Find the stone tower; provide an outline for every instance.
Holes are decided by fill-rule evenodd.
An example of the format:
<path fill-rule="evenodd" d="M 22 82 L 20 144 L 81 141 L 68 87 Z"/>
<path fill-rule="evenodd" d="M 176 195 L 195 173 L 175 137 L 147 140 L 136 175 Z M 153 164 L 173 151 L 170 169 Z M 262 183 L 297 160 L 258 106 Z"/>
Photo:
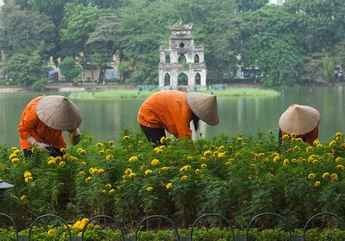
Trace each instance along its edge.
<path fill-rule="evenodd" d="M 188 86 L 189 89 L 194 89 L 201 86 L 206 87 L 206 76 L 207 72 L 204 57 L 204 46 L 195 46 L 192 34 L 192 24 L 183 25 L 181 24 L 175 24 L 170 28 L 171 34 L 168 48 L 160 48 L 159 80 L 159 88 L 176 88 L 179 86 Z"/>

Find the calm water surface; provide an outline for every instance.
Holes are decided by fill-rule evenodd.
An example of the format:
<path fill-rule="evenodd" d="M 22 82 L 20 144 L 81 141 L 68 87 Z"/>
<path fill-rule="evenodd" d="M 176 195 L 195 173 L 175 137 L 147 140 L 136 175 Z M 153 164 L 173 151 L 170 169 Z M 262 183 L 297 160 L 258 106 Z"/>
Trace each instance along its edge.
<path fill-rule="evenodd" d="M 325 141 L 338 131 L 345 131 L 345 87 L 341 86 L 339 87 L 300 87 L 286 88 L 282 89 L 282 95 L 278 97 L 262 98 L 247 98 L 243 97 L 235 98 L 218 98 L 219 107 L 220 125 L 213 127 L 207 127 L 204 131 L 207 138 L 222 134 L 231 135 L 235 135 L 240 133 L 253 135 L 258 132 L 277 131 L 277 124 L 280 114 L 291 104 L 295 103 L 312 105 L 321 111 L 321 141 Z M 94 101 L 74 101 L 80 108 L 83 116 L 82 131 L 90 134 L 101 140 L 105 140 L 117 138 L 121 134 L 123 130 L 127 129 L 139 131 L 139 128 L 136 122 L 136 115 L 139 107 L 143 100 L 130 100 Z M 32 98 L 38 94 L 0 94 L 0 144 L 17 145 L 18 141 L 17 130 L 17 125 L 20 114 L 27 102 Z"/>

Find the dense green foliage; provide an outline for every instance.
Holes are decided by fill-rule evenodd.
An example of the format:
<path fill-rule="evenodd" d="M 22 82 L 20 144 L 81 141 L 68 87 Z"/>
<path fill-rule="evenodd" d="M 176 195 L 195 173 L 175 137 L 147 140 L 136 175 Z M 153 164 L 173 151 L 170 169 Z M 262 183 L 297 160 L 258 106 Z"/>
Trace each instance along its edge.
<path fill-rule="evenodd" d="M 83 66 L 91 62 L 101 69 L 99 81 L 103 80 L 105 70 L 113 54 L 117 54 L 120 58 L 121 81 L 126 83 L 145 84 L 157 83 L 159 57 L 158 50 L 161 45 L 166 46 L 169 35 L 169 26 L 177 22 L 194 23 L 194 37 L 196 42 L 204 44 L 206 52 L 206 63 L 208 67 L 208 77 L 211 82 L 230 82 L 235 79 L 238 66 L 249 67 L 258 66 L 262 74 L 257 79 L 268 85 L 319 82 L 335 82 L 334 71 L 337 65 L 344 66 L 345 21 L 344 23 L 345 2 L 341 0 L 287 0 L 283 6 L 268 5 L 266 0 L 220 0 L 215 3 L 213 0 L 130 0 L 126 1 L 116 0 L 54 0 L 50 1 L 40 0 L 12 0 L 7 2 L 0 12 L 0 49 L 4 50 L 8 58 L 25 50 L 37 50 L 43 60 L 47 61 L 50 55 L 54 57 L 79 57 Z"/>
<path fill-rule="evenodd" d="M 62 216 L 69 220 L 81 215 L 85 217 L 101 214 L 121 216 L 124 222 L 131 224 L 138 222 L 144 216 L 156 214 L 166 215 L 173 218 L 175 222 L 182 226 L 190 225 L 201 213 L 212 212 L 219 213 L 244 226 L 257 213 L 269 211 L 286 215 L 293 227 L 301 227 L 309 217 L 320 211 L 332 211 L 344 218 L 344 208 L 343 195 L 345 188 L 345 144 L 343 134 L 339 133 L 327 143 L 321 144 L 317 140 L 311 147 L 299 139 L 283 136 L 284 144 L 279 147 L 273 135 L 260 135 L 256 137 L 220 137 L 210 140 L 202 140 L 195 142 L 171 138 L 163 139 L 164 145 L 154 148 L 140 135 L 126 135 L 116 142 L 110 141 L 95 143 L 89 138 L 84 137 L 81 143 L 68 149 L 63 157 L 54 158 L 35 151 L 33 157 L 26 159 L 18 149 L 1 147 L 0 156 L 0 178 L 14 184 L 15 187 L 8 198 L 0 202 L 2 208 L 13 214 L 18 222 L 29 222 L 32 216 L 53 212 Z"/>
<path fill-rule="evenodd" d="M 59 66 L 61 71 L 63 75 L 67 81 L 72 81 L 74 80 L 80 75 L 81 71 L 80 66 L 79 66 L 75 63 L 74 59 L 70 57 L 66 57 Z"/>
<path fill-rule="evenodd" d="M 193 230 L 193 239 L 190 241 L 226 241 L 245 240 L 246 232 L 243 230 L 224 228 L 216 228 L 212 227 L 204 228 L 199 227 Z M 294 237 L 301 238 L 303 235 L 303 230 L 295 230 L 291 235 L 286 231 L 279 229 L 271 229 L 259 230 L 251 229 L 248 234 L 250 240 L 265 241 L 290 241 L 289 237 Z M 118 229 L 102 228 L 96 225 L 94 226 L 88 226 L 83 241 L 122 241 L 121 233 Z M 62 241 L 69 240 L 68 237 L 67 231 L 57 227 L 47 227 L 46 229 L 42 228 L 34 228 L 33 231 L 32 240 L 39 241 L 48 241 L 46 240 Z M 316 229 L 309 229 L 306 234 L 307 241 L 329 241 L 330 239 L 333 241 L 342 241 L 345 234 L 343 230 L 335 229 L 326 229 L 322 230 Z M 172 230 L 160 229 L 162 230 L 150 231 L 145 230 L 139 233 L 137 240 L 146 241 L 157 241 L 176 240 L 176 235 Z M 0 229 L 0 233 L 3 241 L 15 241 L 15 235 L 13 230 Z M 190 230 L 184 229 L 178 229 L 180 240 L 190 240 Z M 80 232 L 72 232 L 72 238 L 81 241 Z M 123 235 L 131 240 L 135 240 L 135 233 L 131 233 Z M 20 232 L 20 238 L 28 236 L 28 230 L 24 230 Z"/>

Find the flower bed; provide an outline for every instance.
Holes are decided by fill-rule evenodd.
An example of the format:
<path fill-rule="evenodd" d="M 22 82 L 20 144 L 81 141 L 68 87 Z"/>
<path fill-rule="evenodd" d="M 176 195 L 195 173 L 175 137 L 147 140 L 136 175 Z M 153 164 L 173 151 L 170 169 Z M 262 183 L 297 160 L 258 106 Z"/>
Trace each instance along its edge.
<path fill-rule="evenodd" d="M 84 137 L 80 145 L 66 149 L 63 157 L 53 158 L 35 150 L 31 160 L 25 159 L 17 148 L 0 147 L 0 178 L 16 185 L 9 196 L 0 203 L 2 208 L 12 214 L 19 223 L 28 224 L 37 215 L 53 212 L 71 221 L 76 217 L 86 217 L 102 214 L 122 217 L 128 225 L 137 223 L 145 216 L 156 214 L 168 215 L 180 226 L 185 227 L 191 224 L 200 213 L 211 212 L 219 213 L 238 223 L 247 223 L 252 216 L 263 211 L 269 211 L 286 215 L 294 227 L 301 227 L 310 216 L 321 211 L 330 210 L 343 217 L 345 206 L 344 198 L 345 188 L 345 146 L 343 134 L 337 133 L 335 137 L 327 143 L 322 144 L 316 141 L 312 147 L 304 143 L 300 139 L 284 136 L 284 145 L 279 146 L 275 137 L 269 134 L 252 137 L 239 136 L 234 138 L 220 137 L 210 140 L 203 140 L 193 143 L 189 141 L 167 138 L 162 140 L 162 145 L 153 149 L 142 135 L 126 134 L 119 140 L 94 143 L 90 137 Z"/>
<path fill-rule="evenodd" d="M 193 231 L 193 241 L 233 241 L 235 236 L 236 240 L 245 240 L 247 233 L 245 231 L 215 228 L 203 229 L 201 228 Z M 290 236 L 294 240 L 303 237 L 303 230 L 296 230 L 293 234 L 277 229 L 270 229 L 262 231 L 252 230 L 247 235 L 252 239 L 249 240 L 266 241 L 288 241 Z M 86 232 L 83 241 L 122 241 L 120 231 L 108 229 L 92 228 L 94 229 Z M 63 230 L 55 228 L 51 228 L 47 230 L 39 229 L 33 229 L 32 240 L 39 241 L 45 241 L 49 240 L 60 241 L 64 241 L 69 240 L 69 236 Z M 308 241 L 329 241 L 331 237 L 333 241 L 342 241 L 345 234 L 345 232 L 341 230 L 323 230 L 321 233 L 320 230 L 313 229 L 308 231 L 306 237 Z M 140 236 L 138 236 L 138 241 L 150 241 L 154 240 L 157 241 L 176 240 L 174 233 L 169 230 L 161 230 L 157 231 L 150 231 L 142 232 Z M 15 232 L 12 230 L 0 230 L 2 241 L 15 241 Z M 190 230 L 183 229 L 178 231 L 179 233 L 180 240 L 190 240 Z M 73 232 L 72 240 L 81 241 L 81 235 Z M 21 237 L 28 238 L 28 231 L 24 230 L 18 235 Z M 133 232 L 126 237 L 135 240 L 135 234 Z"/>

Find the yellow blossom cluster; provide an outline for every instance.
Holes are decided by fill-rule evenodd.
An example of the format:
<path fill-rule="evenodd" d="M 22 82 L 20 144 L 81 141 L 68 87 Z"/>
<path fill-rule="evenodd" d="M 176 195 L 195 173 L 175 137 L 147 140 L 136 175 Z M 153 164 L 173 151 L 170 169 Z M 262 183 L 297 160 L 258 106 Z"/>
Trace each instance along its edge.
<path fill-rule="evenodd" d="M 83 218 L 81 219 L 76 221 L 71 227 L 71 228 L 77 232 L 81 232 L 85 227 L 88 224 L 89 220 L 88 218 Z"/>
<path fill-rule="evenodd" d="M 94 176 L 101 175 L 105 173 L 105 170 L 102 168 L 91 167 L 89 170 L 89 174 L 92 176 Z"/>
<path fill-rule="evenodd" d="M 14 147 L 13 149 L 12 147 L 12 151 L 10 155 L 9 154 L 9 159 L 13 165 L 18 165 L 20 161 L 20 160 L 18 156 L 20 154 L 20 150 L 18 148 Z"/>
<path fill-rule="evenodd" d="M 165 147 L 164 145 L 162 145 L 155 147 L 153 150 L 156 154 L 158 154 L 162 153 Z"/>
<path fill-rule="evenodd" d="M 152 166 L 156 166 L 160 165 L 160 161 L 157 159 L 153 159 L 152 161 L 151 159 L 151 164 Z"/>
<path fill-rule="evenodd" d="M 123 178 L 125 179 L 128 178 L 132 178 L 136 176 L 136 172 L 135 174 L 132 170 L 133 169 L 127 168 L 124 172 Z"/>
<path fill-rule="evenodd" d="M 29 171 L 25 171 L 24 174 L 24 179 L 26 183 L 31 183 L 33 180 L 32 173 Z"/>
<path fill-rule="evenodd" d="M 57 165 L 61 167 L 64 167 L 66 163 L 66 162 L 62 160 L 64 159 L 59 156 L 55 157 L 51 156 L 48 159 L 47 163 L 49 164 L 47 165 L 54 166 L 52 165 Z"/>
<path fill-rule="evenodd" d="M 179 171 L 182 172 L 186 172 L 191 170 L 192 169 L 191 165 L 186 165 L 182 167 L 181 167 Z"/>
<path fill-rule="evenodd" d="M 138 156 L 134 155 L 135 156 L 131 156 L 128 160 L 129 163 L 131 163 L 139 160 Z"/>

